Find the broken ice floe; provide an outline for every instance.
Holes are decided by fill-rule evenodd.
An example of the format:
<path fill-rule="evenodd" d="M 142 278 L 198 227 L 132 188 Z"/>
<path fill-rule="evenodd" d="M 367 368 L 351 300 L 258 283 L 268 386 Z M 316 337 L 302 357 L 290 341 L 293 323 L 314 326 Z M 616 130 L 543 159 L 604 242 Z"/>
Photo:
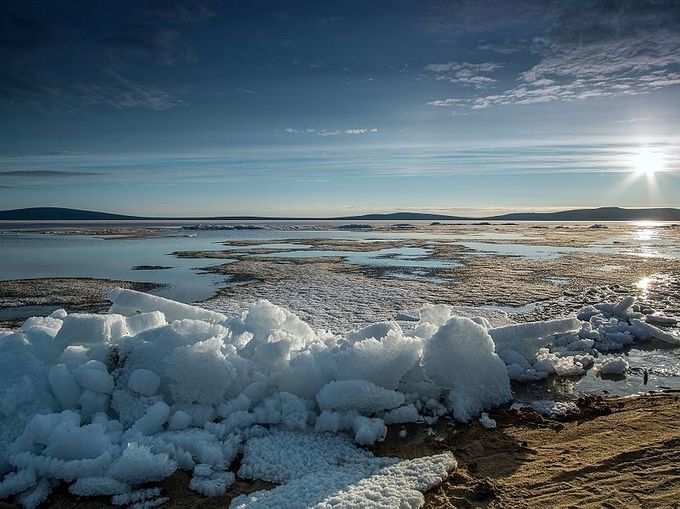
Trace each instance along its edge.
<path fill-rule="evenodd" d="M 75 496 L 112 496 L 112 503 L 152 508 L 167 501 L 157 489 L 135 490 L 138 485 L 163 480 L 179 469 L 193 472 L 189 488 L 208 497 L 222 495 L 236 479 L 231 467 L 238 454 L 244 454 L 238 476 L 284 483 L 279 488 L 234 499 L 233 507 L 284 507 L 288 499 L 308 507 L 382 507 L 389 506 L 420 507 L 423 491 L 443 480 L 456 463 L 450 453 L 409 461 L 375 457 L 353 444 L 369 445 L 385 438 L 387 425 L 421 422 L 431 424 L 446 414 L 465 423 L 481 415 L 480 424 L 490 428 L 496 423 L 483 412 L 511 400 L 510 380 L 531 381 L 551 376 L 579 376 L 594 365 L 596 353 L 620 350 L 637 341 L 652 338 L 677 345 L 678 337 L 644 320 L 644 315 L 632 311 L 633 299 L 584 308 L 577 317 L 493 328 L 485 318 L 463 318 L 447 305 L 425 306 L 411 332 L 390 321 L 339 334 L 315 330 L 288 310 L 260 300 L 237 318 L 133 291 L 116 290 L 110 314 L 68 314 L 61 309 L 48 317 L 32 317 L 17 330 L 0 332 L 0 498 L 14 497 L 25 507 L 35 507 L 47 499 L 54 486 L 65 482 Z M 600 374 L 625 372 L 627 364 L 624 359 L 597 363 Z M 554 411 L 562 407 L 552 401 L 541 410 Z"/>

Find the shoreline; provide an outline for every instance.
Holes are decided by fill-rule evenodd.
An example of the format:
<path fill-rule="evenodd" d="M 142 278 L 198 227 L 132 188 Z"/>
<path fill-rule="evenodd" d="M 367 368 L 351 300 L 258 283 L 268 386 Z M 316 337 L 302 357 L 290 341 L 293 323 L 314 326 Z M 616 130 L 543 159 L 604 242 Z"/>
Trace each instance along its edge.
<path fill-rule="evenodd" d="M 579 414 L 563 418 L 545 417 L 531 410 L 516 411 L 503 408 L 489 413 L 497 422 L 497 430 L 487 430 L 475 421 L 467 425 L 454 424 L 449 420 L 442 420 L 432 428 L 419 424 L 390 426 L 386 440 L 371 449 L 377 455 L 410 459 L 450 451 L 456 456 L 458 467 L 444 483 L 425 494 L 425 509 L 472 508 L 546 508 L 603 507 L 611 508 L 662 507 L 672 508 L 680 496 L 680 471 L 674 467 L 680 460 L 680 394 L 665 393 L 621 398 L 583 397 L 578 402 Z M 242 494 L 273 487 L 270 483 L 238 479 L 224 496 L 205 498 L 189 489 L 190 474 L 179 472 L 159 484 L 163 493 L 171 498 L 163 507 L 170 509 L 187 509 L 193 507 L 212 509 L 228 507 L 232 498 Z M 62 487 L 50 497 L 50 507 L 58 509 L 80 509 L 113 508 L 108 497 L 83 499 L 71 495 Z M 401 428 L 408 430 L 405 438 L 400 437 Z M 16 508 L 11 504 L 0 504 L 0 508 Z"/>
<path fill-rule="evenodd" d="M 57 278 L 40 278 L 8 280 L 0 281 L 0 327 L 8 328 L 17 326 L 29 317 L 51 308 L 64 308 L 69 312 L 98 312 L 107 310 L 110 305 L 107 295 L 111 290 L 118 287 L 148 292 L 164 286 L 154 283 L 92 278 L 74 277 L 59 277 Z"/>

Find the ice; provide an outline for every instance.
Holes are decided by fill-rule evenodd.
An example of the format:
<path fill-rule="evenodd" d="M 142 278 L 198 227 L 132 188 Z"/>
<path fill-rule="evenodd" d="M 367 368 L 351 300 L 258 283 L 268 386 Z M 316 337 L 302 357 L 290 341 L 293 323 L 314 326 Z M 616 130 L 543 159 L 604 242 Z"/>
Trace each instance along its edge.
<path fill-rule="evenodd" d="M 425 343 L 423 358 L 425 372 L 436 384 L 450 389 L 449 401 L 454 417 L 462 421 L 467 421 L 484 410 L 505 403 L 511 399 L 510 384 L 506 366 L 494 351 L 494 342 L 485 328 L 467 318 L 452 317 L 430 338 Z"/>
<path fill-rule="evenodd" d="M 148 447 L 131 442 L 125 449 L 120 457 L 112 464 L 109 472 L 112 477 L 118 480 L 131 484 L 136 484 L 145 482 L 162 480 L 172 474 L 177 468 L 177 464 L 164 453 L 156 454 L 152 453 Z"/>
<path fill-rule="evenodd" d="M 392 424 L 413 423 L 418 422 L 422 419 L 416 407 L 412 403 L 407 405 L 396 408 L 385 413 L 384 420 L 387 425 Z"/>
<path fill-rule="evenodd" d="M 63 324 L 55 338 L 57 344 L 65 346 L 69 345 L 105 343 L 118 339 L 127 333 L 124 317 L 116 314 L 102 315 L 96 314 L 74 313 L 64 318 Z"/>
<path fill-rule="evenodd" d="M 373 459 L 373 454 L 354 445 L 349 438 L 341 435 L 322 433 L 306 433 L 287 431 L 272 431 L 261 437 L 251 439 L 245 444 L 241 466 L 238 473 L 241 478 L 259 479 L 277 483 L 284 483 L 307 474 L 331 470 L 340 465 L 358 465 Z M 394 459 L 374 459 L 381 464 L 394 464 Z"/>
<path fill-rule="evenodd" d="M 539 413 L 551 417 L 563 417 L 574 414 L 578 414 L 580 410 L 576 404 L 572 402 L 566 402 L 547 400 L 537 400 L 530 403 L 513 403 L 511 409 L 516 410 L 520 410 L 524 408 L 530 408 Z"/>
<path fill-rule="evenodd" d="M 181 410 L 177 410 L 179 411 L 174 412 L 168 424 L 168 430 L 182 430 L 188 428 L 192 423 L 192 417 L 187 413 Z"/>
<path fill-rule="evenodd" d="M 497 425 L 496 421 L 494 419 L 490 418 L 488 414 L 485 412 L 483 412 L 480 417 L 479 420 L 480 425 L 486 429 L 492 430 L 496 429 Z"/>
<path fill-rule="evenodd" d="M 111 447 L 111 442 L 104 427 L 100 424 L 91 424 L 83 426 L 73 426 L 69 424 L 61 424 L 54 429 L 50 434 L 46 447 L 42 453 L 46 456 L 66 460 L 93 459 L 99 457 L 107 452 Z"/>
<path fill-rule="evenodd" d="M 224 399 L 230 386 L 234 383 L 237 375 L 236 371 L 229 361 L 223 350 L 223 343 L 217 338 L 211 338 L 192 345 L 178 348 L 174 352 L 168 361 L 166 371 L 167 375 L 172 381 L 170 387 L 174 400 L 179 402 L 212 404 L 218 403 Z"/>
<path fill-rule="evenodd" d="M 47 500 L 48 497 L 51 492 L 51 487 L 49 481 L 46 479 L 41 479 L 34 488 L 17 496 L 17 500 L 24 509 L 34 509 Z"/>
<path fill-rule="evenodd" d="M 170 408 L 164 401 L 160 401 L 149 407 L 143 417 L 142 417 L 133 424 L 131 430 L 146 435 L 151 435 L 157 433 L 162 430 L 163 426 L 168 420 L 170 413 Z"/>
<path fill-rule="evenodd" d="M 78 406 L 81 393 L 81 389 L 71 371 L 63 364 L 58 364 L 51 367 L 48 374 L 48 378 L 53 394 L 59 402 L 62 409 L 72 409 Z"/>
<path fill-rule="evenodd" d="M 143 313 L 158 311 L 164 314 L 165 318 L 170 322 L 177 320 L 186 319 L 204 320 L 205 321 L 215 323 L 223 322 L 227 317 L 223 314 L 197 307 L 177 302 L 160 297 L 132 290 L 119 288 L 112 291 L 110 297 L 112 304 L 110 313 L 118 313 L 127 316 L 132 316 Z"/>
<path fill-rule="evenodd" d="M 113 496 L 111 501 L 113 505 L 128 505 L 149 500 L 154 499 L 160 496 L 161 492 L 160 488 L 149 488 L 147 489 L 141 489 Z"/>
<path fill-rule="evenodd" d="M 555 334 L 580 329 L 581 323 L 577 318 L 567 318 L 535 322 L 531 322 L 504 326 L 490 329 L 489 333 L 492 337 L 498 351 L 510 350 L 514 350 L 529 356 L 542 346 L 546 345 L 546 341 L 538 341 L 542 338 L 547 338 Z"/>
<path fill-rule="evenodd" d="M 367 509 L 398 508 L 418 508 L 424 505 L 423 492 L 441 483 L 457 465 L 453 455 L 447 452 L 439 455 L 403 461 L 372 458 L 346 465 L 331 466 L 320 470 L 305 473 L 274 489 L 241 496 L 232 501 L 229 509 L 290 509 L 302 507 L 320 509 L 330 508 L 349 509 L 360 507 Z"/>
<path fill-rule="evenodd" d="M 599 375 L 610 376 L 625 376 L 629 368 L 629 362 L 623 357 L 614 357 L 605 359 L 597 365 L 597 371 Z"/>
<path fill-rule="evenodd" d="M 448 455 L 403 462 L 390 458 L 377 458 L 357 445 L 373 445 L 385 437 L 387 426 L 423 422 L 429 425 L 446 415 L 465 422 L 478 418 L 481 425 L 492 429 L 496 422 L 485 412 L 511 400 L 509 379 L 525 382 L 553 376 L 583 376 L 600 352 L 615 351 L 651 337 L 672 343 L 677 336 L 644 321 L 629 299 L 581 310 L 578 317 L 493 328 L 472 309 L 465 312 L 474 318 L 457 317 L 457 308 L 445 305 L 425 306 L 417 323 L 380 322 L 350 331 L 315 330 L 287 309 L 260 299 L 235 318 L 124 289 L 114 295 L 113 315 L 65 314 L 28 319 L 20 330 L 0 333 L 0 492 L 32 508 L 63 480 L 71 484 L 70 491 L 79 496 L 115 495 L 113 499 L 150 508 L 165 501 L 158 490 L 138 495 L 124 492 L 134 486 L 161 481 L 179 469 L 193 472 L 191 488 L 206 496 L 222 495 L 235 478 L 228 468 L 242 454 L 238 476 L 280 483 L 275 489 L 235 499 L 233 507 L 285 507 L 303 502 L 311 507 L 420 507 L 423 488 L 442 480 L 456 462 Z M 533 402 L 534 409 L 553 415 L 576 410 L 569 403 Z M 625 358 L 606 359 L 595 367 L 599 374 L 626 372 Z M 296 489 L 305 495 L 290 498 Z"/>
<path fill-rule="evenodd" d="M 69 486 L 69 492 L 75 495 L 84 497 L 89 496 L 106 496 L 117 495 L 131 491 L 128 485 L 111 477 L 82 477 Z"/>
<path fill-rule="evenodd" d="M 398 326 L 387 325 L 381 329 L 387 329 L 384 336 L 372 336 L 357 341 L 347 348 L 341 350 L 337 356 L 337 373 L 336 378 L 340 380 L 367 380 L 382 387 L 390 389 L 396 389 L 402 377 L 416 365 L 421 355 L 422 343 L 419 339 L 404 336 Z M 368 333 L 365 329 L 354 334 L 355 338 Z M 378 333 L 380 329 L 376 328 L 370 333 Z"/>
<path fill-rule="evenodd" d="M 356 416 L 353 421 L 353 429 L 355 433 L 354 438 L 355 442 L 361 445 L 373 445 L 375 442 L 384 440 L 387 430 L 383 419 L 375 418 L 370 418 L 362 416 Z"/>
<path fill-rule="evenodd" d="M 6 475 L 4 479 L 0 483 L 0 498 L 4 498 L 19 493 L 35 486 L 37 482 L 35 471 L 31 469 L 24 469 L 17 472 L 13 472 Z"/>
<path fill-rule="evenodd" d="M 231 472 L 218 472 L 212 474 L 209 476 L 194 476 L 191 481 L 189 487 L 190 489 L 208 497 L 215 497 L 224 495 L 225 491 L 235 482 L 235 475 Z"/>
<path fill-rule="evenodd" d="M 355 410 L 362 413 L 374 413 L 395 408 L 404 403 L 404 394 L 383 388 L 364 380 L 345 380 L 341 381 L 331 382 L 323 387 L 318 394 L 317 399 L 319 406 L 322 410 Z"/>
<path fill-rule="evenodd" d="M 160 377 L 153 371 L 145 369 L 135 369 L 130 375 L 128 382 L 128 387 L 129 389 L 145 396 L 151 396 L 157 393 L 160 386 Z"/>
<path fill-rule="evenodd" d="M 98 393 L 109 394 L 113 393 L 114 383 L 113 377 L 108 372 L 107 368 L 102 362 L 95 360 L 90 360 L 76 369 L 74 373 L 77 382 L 83 389 Z"/>

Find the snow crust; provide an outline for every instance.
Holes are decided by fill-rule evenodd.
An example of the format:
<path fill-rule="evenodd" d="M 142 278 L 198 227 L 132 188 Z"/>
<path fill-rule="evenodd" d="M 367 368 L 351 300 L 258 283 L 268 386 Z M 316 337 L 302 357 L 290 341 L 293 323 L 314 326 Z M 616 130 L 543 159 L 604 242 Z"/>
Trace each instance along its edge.
<path fill-rule="evenodd" d="M 27 508 L 44 503 L 53 487 L 64 482 L 76 496 L 113 496 L 114 503 L 154 507 L 167 501 L 159 491 L 135 491 L 136 486 L 165 479 L 179 469 L 193 472 L 190 488 L 206 496 L 222 495 L 236 479 L 231 467 L 237 455 L 244 454 L 238 476 L 283 483 L 275 489 L 237 498 L 231 507 L 288 507 L 292 500 L 310 507 L 420 507 L 423 490 L 444 479 L 456 461 L 448 454 L 408 461 L 376 457 L 361 447 L 384 439 L 388 425 L 421 422 L 432 424 L 445 415 L 464 423 L 481 416 L 482 425 L 493 427 L 486 411 L 511 401 L 510 380 L 531 381 L 551 376 L 580 376 L 593 366 L 600 352 L 619 351 L 634 342 L 653 339 L 673 344 L 677 337 L 643 320 L 645 316 L 633 311 L 634 299 L 583 308 L 576 318 L 493 327 L 483 318 L 457 316 L 453 307 L 444 305 L 426 306 L 408 331 L 395 322 L 380 322 L 357 330 L 338 333 L 314 329 L 293 313 L 266 301 L 257 301 L 237 318 L 129 290 L 115 290 L 110 314 L 59 313 L 28 319 L 20 329 L 0 334 L 0 498 L 14 497 Z M 623 373 L 628 367 L 624 359 L 596 363 L 599 373 Z"/>

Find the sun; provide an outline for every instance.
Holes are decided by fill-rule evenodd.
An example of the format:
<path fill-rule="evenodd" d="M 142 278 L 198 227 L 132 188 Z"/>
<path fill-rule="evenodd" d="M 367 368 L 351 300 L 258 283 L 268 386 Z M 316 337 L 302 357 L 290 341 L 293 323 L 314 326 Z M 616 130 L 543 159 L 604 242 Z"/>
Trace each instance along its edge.
<path fill-rule="evenodd" d="M 643 147 L 633 156 L 632 165 L 636 174 L 652 177 L 658 172 L 664 170 L 665 164 L 665 158 L 662 152 L 651 149 L 648 147 Z"/>

